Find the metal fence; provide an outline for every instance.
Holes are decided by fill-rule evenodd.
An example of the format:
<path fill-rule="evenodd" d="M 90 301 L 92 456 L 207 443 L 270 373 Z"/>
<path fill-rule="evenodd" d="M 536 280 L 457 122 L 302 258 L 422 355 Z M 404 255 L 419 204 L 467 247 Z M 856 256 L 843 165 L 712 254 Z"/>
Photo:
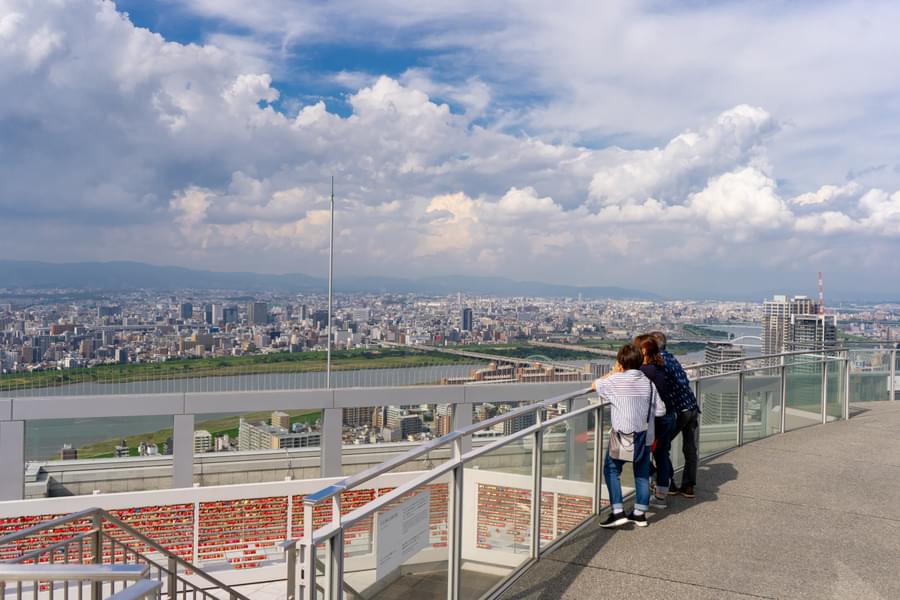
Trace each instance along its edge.
<path fill-rule="evenodd" d="M 533 562 L 583 526 L 608 503 L 602 484 L 601 467 L 604 449 L 604 423 L 608 422 L 608 406 L 588 403 L 588 389 L 578 389 L 454 431 L 366 471 L 326 487 L 304 499 L 304 536 L 286 541 L 286 598 L 406 598 L 413 588 L 418 599 L 496 597 Z M 708 458 L 750 442 L 800 427 L 848 418 L 851 371 L 849 351 L 802 351 L 707 364 L 695 372 L 693 384 L 705 416 L 700 428 L 701 458 Z M 344 501 L 358 487 L 444 445 L 453 447 L 450 459 L 374 500 L 347 510 Z M 482 447 L 470 451 L 466 446 L 477 431 L 517 421 L 532 415 L 534 423 Z"/>

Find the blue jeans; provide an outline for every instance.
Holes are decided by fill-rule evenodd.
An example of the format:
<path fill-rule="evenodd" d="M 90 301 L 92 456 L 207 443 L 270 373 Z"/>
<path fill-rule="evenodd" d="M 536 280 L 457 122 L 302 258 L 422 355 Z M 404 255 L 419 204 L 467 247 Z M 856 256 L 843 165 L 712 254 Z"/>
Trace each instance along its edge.
<path fill-rule="evenodd" d="M 646 512 L 649 508 L 649 494 L 650 448 L 646 446 L 646 432 L 638 432 L 634 434 L 635 453 L 633 467 L 636 491 L 636 496 L 634 508 Z M 611 504 L 614 513 L 624 511 L 623 497 L 620 479 L 622 470 L 627 461 L 612 459 L 607 448 L 604 466 L 604 474 Z"/>
<path fill-rule="evenodd" d="M 656 486 L 659 494 L 666 494 L 671 483 L 672 466 L 670 452 L 672 439 L 676 428 L 676 413 L 667 413 L 665 416 L 655 418 L 656 449 L 653 453 L 653 457 L 655 462 L 656 480 Z"/>

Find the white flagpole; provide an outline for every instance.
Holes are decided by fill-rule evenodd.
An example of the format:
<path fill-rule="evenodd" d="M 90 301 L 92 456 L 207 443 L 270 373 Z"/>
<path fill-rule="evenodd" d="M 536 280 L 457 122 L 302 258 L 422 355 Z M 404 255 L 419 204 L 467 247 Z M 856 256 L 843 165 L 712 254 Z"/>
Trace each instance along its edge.
<path fill-rule="evenodd" d="M 328 338 L 327 347 L 326 386 L 327 390 L 331 388 L 331 364 L 332 328 L 333 288 L 333 252 L 334 246 L 333 242 L 334 226 L 334 177 L 332 176 L 331 186 L 330 207 L 330 225 L 329 248 L 328 296 L 327 334 Z"/>

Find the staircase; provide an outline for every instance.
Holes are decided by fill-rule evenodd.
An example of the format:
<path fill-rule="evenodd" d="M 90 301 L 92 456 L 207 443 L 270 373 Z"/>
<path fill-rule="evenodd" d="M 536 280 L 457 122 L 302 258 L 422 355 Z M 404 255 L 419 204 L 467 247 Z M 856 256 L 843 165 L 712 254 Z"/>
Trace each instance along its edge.
<path fill-rule="evenodd" d="M 243 595 L 102 509 L 92 508 L 41 523 L 0 538 L 0 598 L 74 598 L 130 600 L 153 599 L 250 600 Z"/>

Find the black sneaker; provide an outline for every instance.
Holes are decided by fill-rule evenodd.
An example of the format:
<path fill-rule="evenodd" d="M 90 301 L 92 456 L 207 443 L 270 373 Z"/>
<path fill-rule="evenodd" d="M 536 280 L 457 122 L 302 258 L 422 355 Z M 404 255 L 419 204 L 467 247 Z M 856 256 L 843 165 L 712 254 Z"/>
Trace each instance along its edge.
<path fill-rule="evenodd" d="M 634 523 L 637 527 L 646 527 L 648 524 L 646 514 L 636 515 L 633 511 L 627 515 L 627 521 Z"/>
<path fill-rule="evenodd" d="M 682 486 L 679 490 L 679 494 L 687 498 L 695 498 L 695 493 L 694 486 Z"/>
<path fill-rule="evenodd" d="M 629 519 L 623 511 L 622 512 L 612 513 L 600 524 L 601 527 L 606 528 L 613 528 L 621 526 L 627 524 L 629 521 Z"/>
<path fill-rule="evenodd" d="M 680 492 L 680 488 L 673 483 L 669 488 L 667 494 L 670 496 L 674 496 L 679 494 Z"/>

